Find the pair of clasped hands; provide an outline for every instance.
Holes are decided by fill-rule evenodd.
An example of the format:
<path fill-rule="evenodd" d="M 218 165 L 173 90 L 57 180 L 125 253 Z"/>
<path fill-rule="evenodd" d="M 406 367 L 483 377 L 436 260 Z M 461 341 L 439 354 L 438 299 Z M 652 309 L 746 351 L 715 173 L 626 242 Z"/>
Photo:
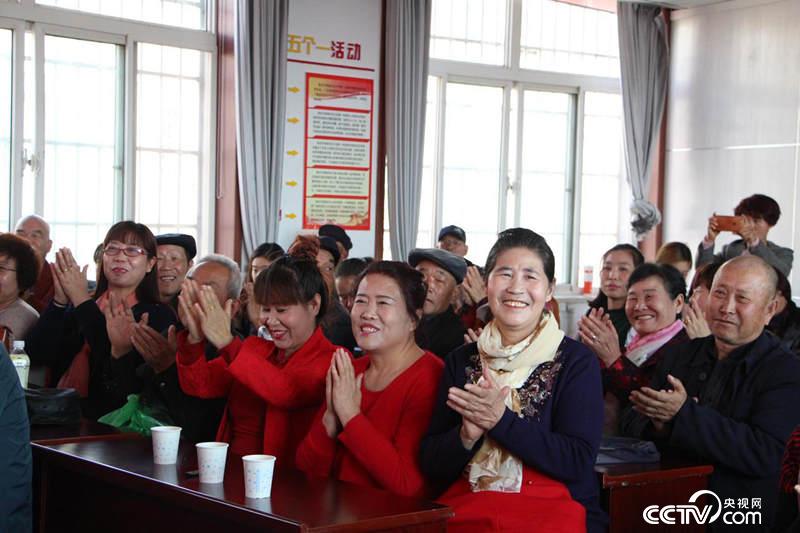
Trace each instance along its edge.
<path fill-rule="evenodd" d="M 673 390 L 658 390 L 645 386 L 632 392 L 629 396 L 633 409 L 649 418 L 657 432 L 665 431 L 666 424 L 672 420 L 686 401 L 688 395 L 681 381 L 670 374 L 667 378 Z M 578 324 L 579 339 L 590 348 L 600 359 L 607 368 L 612 366 L 622 355 L 619 345 L 619 337 L 609 316 L 601 308 L 591 309 L 589 314 L 579 319 Z M 697 310 L 699 316 L 703 316 L 701 311 Z"/>

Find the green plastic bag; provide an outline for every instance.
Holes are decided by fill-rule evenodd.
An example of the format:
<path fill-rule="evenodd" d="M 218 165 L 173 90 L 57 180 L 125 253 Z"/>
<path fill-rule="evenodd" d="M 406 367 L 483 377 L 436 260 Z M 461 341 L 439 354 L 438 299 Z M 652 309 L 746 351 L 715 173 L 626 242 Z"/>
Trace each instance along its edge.
<path fill-rule="evenodd" d="M 121 407 L 104 415 L 98 419 L 98 421 L 118 428 L 124 431 L 138 433 L 149 437 L 151 433 L 150 429 L 155 426 L 166 425 L 152 416 L 147 411 L 140 403 L 138 394 L 132 394 L 127 396 L 127 403 Z"/>

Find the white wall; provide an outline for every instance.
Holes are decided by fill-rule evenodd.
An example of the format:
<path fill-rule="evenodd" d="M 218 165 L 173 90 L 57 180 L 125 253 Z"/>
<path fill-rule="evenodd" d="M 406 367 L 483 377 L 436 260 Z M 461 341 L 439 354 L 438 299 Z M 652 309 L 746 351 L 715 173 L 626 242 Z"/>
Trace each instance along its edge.
<path fill-rule="evenodd" d="M 781 245 L 800 249 L 798 229 L 800 133 L 800 0 L 735 0 L 723 4 L 673 12 L 666 166 L 664 239 L 688 242 L 694 250 L 704 234 L 710 213 L 731 214 L 740 199 L 756 192 L 770 195 L 779 202 L 783 215 L 768 238 Z M 791 278 L 794 295 L 800 294 L 800 259 L 796 258 Z M 724 233 L 718 240 L 718 247 L 734 238 Z"/>

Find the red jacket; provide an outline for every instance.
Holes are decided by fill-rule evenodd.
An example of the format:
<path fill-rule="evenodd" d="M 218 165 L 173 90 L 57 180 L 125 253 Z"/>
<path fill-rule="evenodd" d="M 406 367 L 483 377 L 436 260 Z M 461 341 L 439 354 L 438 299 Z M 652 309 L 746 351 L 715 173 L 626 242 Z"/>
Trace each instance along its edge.
<path fill-rule="evenodd" d="M 427 350 L 415 363 L 398 376 L 382 391 L 369 391 L 362 385 L 361 413 L 351 419 L 335 439 L 328 438 L 322 423 L 323 406 L 297 452 L 297 467 L 310 474 L 322 477 L 333 476 L 341 480 L 384 489 L 404 496 L 426 496 L 426 483 L 419 467 L 419 451 L 421 439 L 427 429 L 436 399 L 437 390 L 444 362 Z M 353 361 L 356 375 L 362 374 L 369 365 L 369 357 L 365 356 Z"/>
<path fill-rule="evenodd" d="M 237 338 L 219 351 L 220 356 L 208 361 L 204 356 L 204 343 L 192 344 L 187 342 L 188 333 L 179 334 L 177 361 L 179 380 L 182 390 L 188 394 L 203 398 L 228 397 L 228 405 L 233 401 L 253 402 L 251 394 L 237 396 L 238 387 L 244 387 L 264 401 L 263 406 L 252 406 L 265 409 L 265 420 L 263 453 L 277 456 L 277 465 L 293 468 L 295 450 L 307 432 L 324 398 L 325 378 L 333 353 L 338 348 L 325 338 L 319 326 L 306 343 L 280 367 L 275 361 L 278 351 L 273 343 L 257 337 L 249 337 L 243 341 Z M 231 430 L 226 406 L 217 434 L 217 440 L 229 442 Z"/>

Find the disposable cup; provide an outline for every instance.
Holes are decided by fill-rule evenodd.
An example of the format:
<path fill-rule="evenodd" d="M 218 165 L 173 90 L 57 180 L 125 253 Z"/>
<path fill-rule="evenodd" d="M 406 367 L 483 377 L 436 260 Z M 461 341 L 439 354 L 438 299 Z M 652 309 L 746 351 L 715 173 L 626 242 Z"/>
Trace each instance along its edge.
<path fill-rule="evenodd" d="M 245 496 L 252 499 L 269 498 L 271 495 L 272 482 L 276 457 L 271 455 L 258 455 L 248 455 L 243 457 L 243 462 L 245 486 Z"/>
<path fill-rule="evenodd" d="M 210 484 L 223 482 L 224 476 L 228 444 L 223 442 L 204 442 L 196 444 L 200 483 Z"/>
<path fill-rule="evenodd" d="M 163 465 L 176 464 L 181 428 L 176 426 L 157 426 L 151 428 L 154 463 Z"/>

